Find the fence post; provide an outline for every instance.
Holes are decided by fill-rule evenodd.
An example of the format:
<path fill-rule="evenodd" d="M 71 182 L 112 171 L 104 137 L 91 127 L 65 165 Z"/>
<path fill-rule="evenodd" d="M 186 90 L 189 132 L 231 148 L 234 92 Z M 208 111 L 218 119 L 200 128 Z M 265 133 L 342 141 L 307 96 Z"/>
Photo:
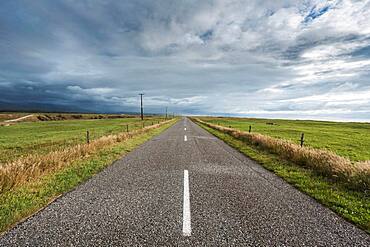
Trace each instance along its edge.
<path fill-rule="evenodd" d="M 250 124 L 249 129 L 249 133 L 251 133 L 251 128 L 252 128 Z"/>
<path fill-rule="evenodd" d="M 153 121 L 151 125 L 154 125 L 154 123 Z"/>
<path fill-rule="evenodd" d="M 300 146 L 303 147 L 304 141 L 304 133 L 302 133 L 301 136 L 300 142 Z"/>
<path fill-rule="evenodd" d="M 88 145 L 90 142 L 90 135 L 89 130 L 87 130 L 86 135 L 86 141 Z"/>
<path fill-rule="evenodd" d="M 145 126 L 145 122 L 143 122 L 142 127 L 143 129 Z"/>
<path fill-rule="evenodd" d="M 126 132 L 129 132 L 129 127 L 127 123 L 126 128 Z"/>

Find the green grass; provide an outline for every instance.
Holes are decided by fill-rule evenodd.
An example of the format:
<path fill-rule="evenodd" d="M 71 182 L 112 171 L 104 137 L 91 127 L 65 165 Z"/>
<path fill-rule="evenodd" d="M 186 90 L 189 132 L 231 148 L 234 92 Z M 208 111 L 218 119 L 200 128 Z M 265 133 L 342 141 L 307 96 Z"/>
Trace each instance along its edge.
<path fill-rule="evenodd" d="M 71 165 L 63 169 L 49 175 L 43 177 L 35 181 L 16 188 L 0 195 L 0 232 L 6 230 L 12 225 L 43 207 L 52 199 L 72 189 L 81 183 L 87 180 L 113 162 L 154 136 L 157 135 L 170 126 L 174 122 L 164 125 L 157 129 L 154 129 L 125 141 L 101 150 L 97 153 L 86 158 L 78 160 Z"/>
<path fill-rule="evenodd" d="M 325 205 L 344 218 L 352 222 L 369 233 L 370 233 L 370 196 L 361 192 L 349 190 L 345 185 L 338 182 L 332 181 L 324 177 L 319 175 L 312 170 L 298 166 L 290 162 L 284 160 L 275 155 L 263 151 L 231 136 L 220 131 L 212 129 L 202 124 L 198 124 L 202 127 L 217 137 L 221 139 L 230 145 L 259 163 L 260 164 L 267 169 L 273 172 L 301 191 L 309 195 L 321 203 Z"/>
<path fill-rule="evenodd" d="M 352 161 L 357 161 L 370 160 L 370 123 L 356 123 L 334 122 L 303 120 L 289 120 L 267 119 L 230 118 L 209 118 L 203 117 L 202 120 L 207 122 L 237 129 L 244 131 L 248 131 L 250 124 L 252 127 L 252 132 L 268 135 L 277 138 L 287 139 L 295 143 L 299 144 L 299 141 L 301 133 L 305 133 L 305 145 L 315 148 L 326 149 L 332 151 L 341 156 L 347 157 Z M 274 123 L 274 125 L 266 124 L 268 123 Z"/>
<path fill-rule="evenodd" d="M 129 130 L 137 129 L 143 127 L 140 118 L 121 118 L 119 119 L 105 119 L 83 120 L 70 120 L 56 121 L 34 122 L 23 122 L 8 126 L 0 126 L 0 163 L 5 163 L 16 159 L 24 155 L 37 153 L 42 154 L 62 148 L 86 142 L 86 131 L 89 129 L 91 141 L 105 135 L 126 131 L 126 125 L 129 124 Z M 161 118 L 150 118 L 144 121 L 146 126 L 156 123 L 165 119 Z"/>

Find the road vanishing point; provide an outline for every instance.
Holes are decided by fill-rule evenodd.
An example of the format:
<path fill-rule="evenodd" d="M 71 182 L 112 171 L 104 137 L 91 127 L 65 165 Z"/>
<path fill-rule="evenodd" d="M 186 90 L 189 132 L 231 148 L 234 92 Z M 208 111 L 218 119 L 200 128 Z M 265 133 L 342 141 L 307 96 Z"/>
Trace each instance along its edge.
<path fill-rule="evenodd" d="M 164 132 L 139 147 L 72 191 L 57 199 L 47 207 L 10 230 L 0 238 L 0 246 L 370 246 L 370 236 L 364 232 L 288 184 L 278 177 L 213 136 L 185 117 Z"/>

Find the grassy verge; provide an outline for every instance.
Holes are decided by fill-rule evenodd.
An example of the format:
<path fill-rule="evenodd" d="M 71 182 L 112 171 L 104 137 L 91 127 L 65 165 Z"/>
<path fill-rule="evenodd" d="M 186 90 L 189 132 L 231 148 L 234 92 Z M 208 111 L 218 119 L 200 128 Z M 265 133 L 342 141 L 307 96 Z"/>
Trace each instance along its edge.
<path fill-rule="evenodd" d="M 52 200 L 62 194 L 72 189 L 81 183 L 87 180 L 113 162 L 132 150 L 139 145 L 160 133 L 173 124 L 175 122 L 170 122 L 159 127 L 137 135 L 129 139 L 114 144 L 101 149 L 97 152 L 84 158 L 75 161 L 71 164 L 59 170 L 42 177 L 32 182 L 24 184 L 13 189 L 0 194 L 0 233 L 8 229 L 17 222 L 35 212 L 46 205 Z"/>
<path fill-rule="evenodd" d="M 347 158 L 338 155 L 330 151 L 323 149 L 317 149 L 310 147 L 298 145 L 287 140 L 276 138 L 270 136 L 257 133 L 250 133 L 236 129 L 230 128 L 209 123 L 198 119 L 193 119 L 196 121 L 204 124 L 211 128 L 221 131 L 247 143 L 276 155 L 295 164 L 311 169 L 317 173 L 325 176 L 333 180 L 337 180 L 346 185 L 351 189 L 358 190 L 370 194 L 370 161 L 364 161 L 353 163 Z"/>
<path fill-rule="evenodd" d="M 348 158 L 354 162 L 370 160 L 370 123 L 336 122 L 305 120 L 292 120 L 270 119 L 237 118 L 209 117 L 201 117 L 201 119 L 207 122 L 248 132 L 251 125 L 252 133 L 257 133 L 281 139 L 288 140 L 296 144 L 300 143 L 301 132 L 305 134 L 305 141 L 303 145 L 317 149 L 325 149 L 333 152 L 340 156 Z"/>
<path fill-rule="evenodd" d="M 325 177 L 318 174 L 310 169 L 299 166 L 280 158 L 276 155 L 272 154 L 250 145 L 227 134 L 209 127 L 203 124 L 197 123 L 202 127 L 214 135 L 227 143 L 249 157 L 256 161 L 268 170 L 270 170 L 301 191 L 309 195 L 338 214 L 366 231 L 370 234 L 370 196 L 362 192 L 350 190 L 343 184 L 339 182 L 335 182 Z"/>
<path fill-rule="evenodd" d="M 0 126 L 0 163 L 5 164 L 31 154 L 38 154 L 43 155 L 48 153 L 54 151 L 85 143 L 86 141 L 86 131 L 89 130 L 90 140 L 95 140 L 107 135 L 117 134 L 128 130 L 131 131 L 141 129 L 143 125 L 148 126 L 164 121 L 164 118 L 157 117 L 147 118 L 143 121 L 138 117 L 133 118 L 96 119 L 82 119 L 51 121 L 27 122 L 18 123 L 8 126 Z"/>

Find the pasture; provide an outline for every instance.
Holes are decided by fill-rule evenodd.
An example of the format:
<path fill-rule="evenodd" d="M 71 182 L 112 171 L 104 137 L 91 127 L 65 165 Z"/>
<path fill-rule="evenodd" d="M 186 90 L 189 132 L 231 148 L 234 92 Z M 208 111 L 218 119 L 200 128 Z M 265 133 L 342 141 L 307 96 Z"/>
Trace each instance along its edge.
<path fill-rule="evenodd" d="M 7 126 L 0 126 L 0 164 L 12 161 L 22 156 L 32 154 L 44 154 L 67 147 L 86 142 L 86 131 L 89 130 L 90 136 L 90 140 L 94 140 L 105 135 L 114 134 L 127 131 L 127 125 L 130 131 L 142 128 L 143 122 L 137 117 L 131 118 L 101 119 L 67 120 L 55 121 L 21 122 Z M 157 117 L 150 117 L 143 120 L 146 127 L 153 123 L 157 123 L 165 118 Z"/>
<path fill-rule="evenodd" d="M 249 125 L 252 129 L 252 133 L 258 133 L 281 139 L 287 139 L 299 145 L 301 133 L 305 133 L 305 140 L 304 145 L 315 148 L 330 150 L 340 156 L 349 158 L 352 162 L 370 160 L 370 123 L 336 122 L 323 121 L 301 120 L 262 119 L 246 118 L 228 118 L 206 117 L 199 118 L 207 122 L 237 129 L 249 132 Z"/>

